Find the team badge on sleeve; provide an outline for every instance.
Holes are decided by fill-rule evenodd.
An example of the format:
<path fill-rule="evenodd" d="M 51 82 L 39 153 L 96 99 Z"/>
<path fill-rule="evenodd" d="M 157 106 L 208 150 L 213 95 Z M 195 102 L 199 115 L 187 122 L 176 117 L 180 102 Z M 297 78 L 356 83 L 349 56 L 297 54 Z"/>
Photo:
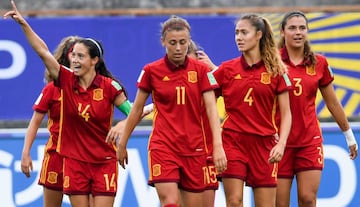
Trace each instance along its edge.
<path fill-rule="evenodd" d="M 118 91 L 121 90 L 122 90 L 122 89 L 121 85 L 116 81 L 114 79 L 111 83 Z"/>
<path fill-rule="evenodd" d="M 215 78 L 216 77 L 214 77 L 212 72 L 208 72 L 207 75 L 210 85 L 217 85 L 218 84 Z"/>
<path fill-rule="evenodd" d="M 284 81 L 285 79 L 286 86 L 291 86 L 291 82 L 289 78 L 287 73 L 284 73 L 283 75 Z"/>

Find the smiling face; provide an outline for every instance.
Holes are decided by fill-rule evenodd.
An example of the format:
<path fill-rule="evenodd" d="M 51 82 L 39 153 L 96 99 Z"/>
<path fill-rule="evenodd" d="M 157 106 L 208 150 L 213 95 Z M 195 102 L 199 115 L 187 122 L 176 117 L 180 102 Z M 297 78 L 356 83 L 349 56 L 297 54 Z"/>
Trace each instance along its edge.
<path fill-rule="evenodd" d="M 76 43 L 73 48 L 73 50 L 71 54 L 71 68 L 76 76 L 83 76 L 88 73 L 88 72 L 94 70 L 95 72 L 95 66 L 98 61 L 98 57 L 92 58 L 90 57 L 89 53 L 89 49 L 82 43 Z"/>
<path fill-rule="evenodd" d="M 167 32 L 165 36 L 161 39 L 162 45 L 165 47 L 167 55 L 169 59 L 173 64 L 178 65 L 182 64 L 185 60 L 190 42 L 190 35 L 188 30 L 187 29 L 183 29 L 181 30 L 172 30 Z"/>
<path fill-rule="evenodd" d="M 285 40 L 285 44 L 287 48 L 303 48 L 306 40 L 307 40 L 308 28 L 306 20 L 303 16 L 297 15 L 299 16 L 295 16 L 289 17 L 283 29 L 280 34 Z"/>
<path fill-rule="evenodd" d="M 256 29 L 251 23 L 250 21 L 246 19 L 241 19 L 243 20 L 239 20 L 236 24 L 235 31 L 235 41 L 237 45 L 239 51 L 243 52 L 247 52 L 259 47 L 259 42 L 262 36 L 262 32 L 257 30 Z"/>

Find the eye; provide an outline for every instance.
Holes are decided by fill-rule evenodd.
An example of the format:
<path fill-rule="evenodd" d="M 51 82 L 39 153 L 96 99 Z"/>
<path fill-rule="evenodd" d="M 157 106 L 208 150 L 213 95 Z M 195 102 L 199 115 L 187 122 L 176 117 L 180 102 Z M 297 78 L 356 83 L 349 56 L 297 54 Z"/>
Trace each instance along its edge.
<path fill-rule="evenodd" d="M 187 44 L 187 41 L 185 40 L 180 40 L 180 44 L 183 45 Z"/>
<path fill-rule="evenodd" d="M 170 43 L 168 44 L 172 45 L 176 45 L 176 41 L 174 40 L 172 40 L 168 42 Z"/>

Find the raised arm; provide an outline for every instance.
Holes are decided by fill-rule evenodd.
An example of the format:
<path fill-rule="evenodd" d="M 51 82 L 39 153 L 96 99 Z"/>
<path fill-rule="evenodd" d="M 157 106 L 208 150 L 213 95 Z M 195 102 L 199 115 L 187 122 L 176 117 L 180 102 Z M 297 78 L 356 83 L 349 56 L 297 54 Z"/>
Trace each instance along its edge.
<path fill-rule="evenodd" d="M 12 6 L 13 10 L 6 12 L 3 17 L 6 18 L 10 17 L 16 21 L 21 27 L 29 43 L 34 50 L 39 56 L 41 58 L 50 74 L 53 79 L 57 79 L 60 67 L 59 64 L 52 54 L 49 50 L 45 42 L 35 33 L 26 20 L 25 20 L 17 9 L 15 4 L 14 1 L 11 1 Z"/>

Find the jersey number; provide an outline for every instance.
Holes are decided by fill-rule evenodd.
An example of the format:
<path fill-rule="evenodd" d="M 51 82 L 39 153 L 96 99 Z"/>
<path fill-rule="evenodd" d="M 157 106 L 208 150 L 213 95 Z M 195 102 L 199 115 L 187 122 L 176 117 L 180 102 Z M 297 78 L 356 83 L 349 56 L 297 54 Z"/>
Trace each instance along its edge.
<path fill-rule="evenodd" d="M 115 190 L 116 190 L 115 174 L 114 172 L 111 176 L 111 177 L 110 179 L 108 174 L 104 174 L 104 177 L 106 186 L 106 190 L 109 191 L 111 187 Z"/>
<path fill-rule="evenodd" d="M 79 102 L 78 108 L 78 112 L 80 116 L 84 118 L 87 123 L 90 117 L 89 112 L 88 114 L 88 110 L 90 107 L 89 103 L 88 105 L 87 105 L 83 108 L 82 104 L 80 103 Z"/>
<path fill-rule="evenodd" d="M 295 90 L 293 91 L 295 96 L 300 96 L 302 93 L 302 91 L 301 78 L 296 78 L 292 79 L 295 81 L 295 87 L 297 89 L 293 89 Z"/>
<path fill-rule="evenodd" d="M 217 181 L 216 174 L 216 170 L 215 166 L 204 166 L 203 168 L 202 166 L 204 177 L 204 182 L 205 184 L 216 183 Z"/>
<path fill-rule="evenodd" d="M 252 106 L 253 101 L 254 102 L 251 92 L 252 94 L 253 88 L 249 88 L 244 98 L 244 102 L 246 102 L 250 105 L 248 106 Z"/>
<path fill-rule="evenodd" d="M 177 86 L 176 88 L 176 92 L 177 104 L 180 105 L 184 105 L 185 103 L 185 87 L 183 86 Z"/>

